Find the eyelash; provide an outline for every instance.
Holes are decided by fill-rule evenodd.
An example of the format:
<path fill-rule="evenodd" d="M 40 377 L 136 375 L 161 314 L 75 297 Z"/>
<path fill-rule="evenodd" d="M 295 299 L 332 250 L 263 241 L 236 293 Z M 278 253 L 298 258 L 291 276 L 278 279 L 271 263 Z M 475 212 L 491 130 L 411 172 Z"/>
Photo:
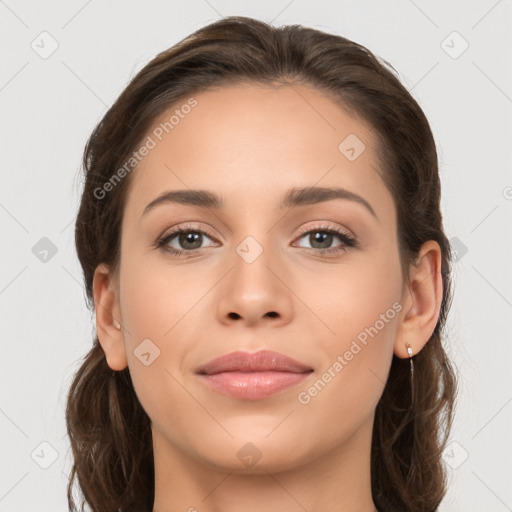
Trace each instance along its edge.
<path fill-rule="evenodd" d="M 299 231 L 298 239 L 303 238 L 307 234 L 318 232 L 335 235 L 343 245 L 327 249 L 305 248 L 316 253 L 329 254 L 336 254 L 346 250 L 348 248 L 357 247 L 357 243 L 355 238 L 347 233 L 331 226 L 326 225 L 310 228 L 304 228 Z M 214 240 L 216 239 L 206 229 L 199 229 L 192 225 L 185 225 L 177 228 L 158 239 L 155 245 L 158 248 L 175 256 L 184 258 L 193 256 L 202 249 L 196 249 L 187 251 L 183 250 L 178 250 L 167 245 L 175 236 L 181 233 L 187 233 L 191 232 L 203 234 Z"/>

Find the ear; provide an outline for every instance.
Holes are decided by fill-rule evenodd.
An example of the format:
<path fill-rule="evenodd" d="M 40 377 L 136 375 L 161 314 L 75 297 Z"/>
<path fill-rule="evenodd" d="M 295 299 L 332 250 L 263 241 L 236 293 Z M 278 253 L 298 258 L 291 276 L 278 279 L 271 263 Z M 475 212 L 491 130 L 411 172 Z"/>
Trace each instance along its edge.
<path fill-rule="evenodd" d="M 127 367 L 127 361 L 124 343 L 123 330 L 119 304 L 118 287 L 114 281 L 114 278 L 107 265 L 101 263 L 96 269 L 93 278 L 93 290 L 94 304 L 96 316 L 96 330 L 98 337 L 100 343 L 106 356 L 108 366 L 113 370 L 120 371 Z"/>
<path fill-rule="evenodd" d="M 429 340 L 435 328 L 439 317 L 443 291 L 441 268 L 441 249 L 437 242 L 430 240 L 422 245 L 416 262 L 409 266 L 409 277 L 405 284 L 402 299 L 403 307 L 394 346 L 394 354 L 400 358 L 408 358 L 407 343 L 411 346 L 414 355 L 420 352 Z"/>

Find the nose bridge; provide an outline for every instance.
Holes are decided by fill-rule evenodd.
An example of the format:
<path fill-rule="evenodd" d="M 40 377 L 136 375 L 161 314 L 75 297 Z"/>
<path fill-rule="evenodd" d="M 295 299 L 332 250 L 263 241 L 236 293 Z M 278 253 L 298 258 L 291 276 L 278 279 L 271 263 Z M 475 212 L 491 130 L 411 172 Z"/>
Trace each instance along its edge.
<path fill-rule="evenodd" d="M 272 218 L 266 216 L 261 210 L 263 206 L 261 203 L 256 203 L 254 199 L 244 204 L 238 202 L 236 206 L 238 214 L 234 229 L 231 234 L 233 242 L 234 255 L 233 256 L 234 271 L 249 275 L 254 273 L 263 274 L 269 271 L 266 265 L 270 266 L 279 264 L 276 260 L 278 254 L 276 236 L 276 229 L 270 230 Z"/>
<path fill-rule="evenodd" d="M 274 274 L 270 271 L 269 267 L 271 268 L 279 266 L 278 257 L 275 245 L 272 240 L 272 234 L 259 233 L 252 235 L 247 235 L 235 246 L 233 258 L 233 280 L 235 285 L 238 285 L 250 295 L 277 293 L 275 278 Z"/>

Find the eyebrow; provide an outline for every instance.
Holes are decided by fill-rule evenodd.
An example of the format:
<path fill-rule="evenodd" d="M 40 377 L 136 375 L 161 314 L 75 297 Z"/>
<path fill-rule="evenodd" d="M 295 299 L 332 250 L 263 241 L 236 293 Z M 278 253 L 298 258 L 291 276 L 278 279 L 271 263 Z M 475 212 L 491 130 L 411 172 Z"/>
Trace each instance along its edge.
<path fill-rule="evenodd" d="M 298 206 L 309 205 L 337 199 L 342 199 L 354 201 L 362 205 L 377 219 L 377 216 L 373 208 L 365 199 L 358 195 L 345 189 L 334 187 L 308 187 L 298 188 L 296 187 L 289 190 L 280 204 L 280 209 L 284 209 Z M 176 190 L 164 192 L 146 206 L 142 215 L 144 215 L 158 205 L 169 203 L 175 203 L 217 210 L 223 208 L 223 201 L 221 197 L 212 192 L 204 190 Z"/>

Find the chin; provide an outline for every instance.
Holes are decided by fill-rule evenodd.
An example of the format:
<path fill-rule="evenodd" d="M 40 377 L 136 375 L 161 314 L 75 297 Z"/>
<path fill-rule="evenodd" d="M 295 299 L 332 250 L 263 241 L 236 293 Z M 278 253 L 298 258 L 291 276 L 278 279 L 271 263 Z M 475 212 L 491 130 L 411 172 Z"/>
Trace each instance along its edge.
<path fill-rule="evenodd" d="M 200 455 L 207 464 L 221 471 L 231 472 L 235 474 L 260 474 L 275 473 L 292 469 L 308 462 L 308 460 L 316 458 L 314 454 L 308 455 L 307 447 L 303 446 L 301 451 L 297 451 L 297 445 L 301 441 L 288 438 L 290 444 L 284 444 L 282 440 L 270 439 L 266 430 L 265 434 L 252 436 L 246 431 L 242 439 L 237 437 L 215 447 L 200 450 Z"/>

